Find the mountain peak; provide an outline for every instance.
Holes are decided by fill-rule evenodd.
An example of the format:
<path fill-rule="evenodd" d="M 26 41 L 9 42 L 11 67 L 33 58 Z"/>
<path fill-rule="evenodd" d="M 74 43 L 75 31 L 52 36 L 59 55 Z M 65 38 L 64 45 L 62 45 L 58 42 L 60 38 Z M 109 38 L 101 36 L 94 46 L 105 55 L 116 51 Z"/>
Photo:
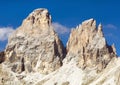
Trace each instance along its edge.
<path fill-rule="evenodd" d="M 13 33 L 11 35 L 8 40 L 8 43 L 5 50 L 6 51 L 0 52 L 0 85 L 120 85 L 120 75 L 119 77 L 120 71 L 119 72 L 120 67 L 120 63 L 119 65 L 120 60 L 116 55 L 116 50 L 114 44 L 112 46 L 108 45 L 103 34 L 102 27 L 101 23 L 97 28 L 96 24 L 96 20 L 92 19 L 86 20 L 79 25 L 74 29 L 71 32 L 69 39 L 67 43 L 67 47 L 65 48 L 62 43 L 58 36 L 54 31 L 51 22 L 51 17 L 47 9 L 41 8 L 35 10 L 31 13 L 29 15 L 23 22 L 21 26 Z"/>
<path fill-rule="evenodd" d="M 32 12 L 23 22 L 21 26 L 11 35 L 8 41 L 8 43 L 6 49 L 6 58 L 5 62 L 8 63 L 8 64 L 14 72 L 19 73 L 25 71 L 26 73 L 30 73 L 34 71 L 39 72 L 45 74 L 49 73 L 57 69 L 62 65 L 62 61 L 65 56 L 64 55 L 65 49 L 61 41 L 57 35 L 54 31 L 51 24 L 51 17 L 49 14 L 48 10 L 43 8 L 41 9 L 37 9 Z"/>
<path fill-rule="evenodd" d="M 86 21 L 82 22 L 82 26 L 85 28 L 89 28 L 87 27 L 95 29 L 96 25 L 96 19 L 95 21 L 92 17 L 91 19 L 85 20 Z"/>
<path fill-rule="evenodd" d="M 72 60 L 72 58 L 76 61 L 74 61 L 79 67 L 83 69 L 88 68 L 95 68 L 93 67 L 98 68 L 96 69 L 100 71 L 105 68 L 108 63 L 109 63 L 112 58 L 116 56 L 115 51 L 114 53 L 115 49 L 114 46 L 112 49 L 112 46 L 108 46 L 105 39 L 103 35 L 102 29 L 102 25 L 100 23 L 97 30 L 96 21 L 93 19 L 88 19 L 90 20 L 85 20 L 81 25 L 77 26 L 77 28 L 72 31 L 70 35 L 70 37 L 67 44 L 67 56 L 65 60 L 67 60 L 67 64 L 68 63 Z"/>
<path fill-rule="evenodd" d="M 40 9 L 36 9 L 31 13 L 29 15 L 24 21 L 23 24 L 28 24 L 28 22 L 31 26 L 43 29 L 48 28 L 49 28 L 49 27 L 51 24 L 51 16 L 47 9 L 43 8 L 38 8 Z"/>

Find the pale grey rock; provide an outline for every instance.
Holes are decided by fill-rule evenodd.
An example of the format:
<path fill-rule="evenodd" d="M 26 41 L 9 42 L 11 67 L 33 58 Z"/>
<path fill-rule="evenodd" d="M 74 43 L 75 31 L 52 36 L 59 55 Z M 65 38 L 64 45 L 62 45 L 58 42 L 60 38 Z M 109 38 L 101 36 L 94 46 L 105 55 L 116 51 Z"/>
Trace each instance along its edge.
<path fill-rule="evenodd" d="M 36 9 L 24 20 L 22 24 L 10 37 L 8 41 L 8 43 L 5 51 L 6 53 L 6 60 L 4 63 L 8 65 L 8 67 L 10 67 L 13 72 L 15 72 L 20 73 L 24 71 L 27 73 L 34 72 L 38 72 L 47 74 L 57 69 L 62 65 L 62 61 L 65 56 L 65 49 L 62 43 L 56 33 L 55 33 L 51 24 L 51 17 L 47 9 Z"/>
<path fill-rule="evenodd" d="M 120 83 L 120 79 L 119 81 L 120 75 L 120 66 L 119 62 L 120 64 L 120 59 L 118 58 L 113 58 L 109 63 L 106 68 L 102 70 L 103 71 L 98 73 L 96 69 L 94 68 L 92 68 L 88 71 L 83 70 L 74 64 L 74 62 L 71 62 L 67 64 L 64 64 L 61 68 L 54 72 L 44 77 L 39 81 L 34 84 L 37 85 L 57 85 L 55 84 L 60 85 L 65 85 L 63 84 L 67 85 L 65 84 L 70 85 L 119 85 Z"/>
<path fill-rule="evenodd" d="M 67 55 L 63 61 L 63 66 L 59 69 L 54 72 L 43 78 L 38 82 L 37 81 L 36 85 L 50 85 L 48 84 L 55 85 L 119 85 L 119 75 L 118 77 L 119 71 L 118 71 L 120 67 L 119 63 L 119 60 L 116 55 L 116 51 L 114 45 L 110 46 L 107 44 L 102 31 L 102 26 L 100 23 L 97 29 L 96 25 L 96 21 L 93 19 L 89 19 L 91 20 L 87 20 L 80 25 L 75 28 L 77 29 L 73 29 L 70 35 L 69 42 L 68 40 L 67 47 Z"/>
<path fill-rule="evenodd" d="M 102 26 L 100 23 L 97 30 L 96 21 L 94 19 L 90 19 L 85 21 L 80 25 L 75 28 L 77 29 L 73 29 L 71 32 L 70 37 L 67 44 L 67 55 L 65 59 L 64 58 L 64 63 L 68 63 L 73 60 L 74 60 L 77 66 L 83 69 L 86 69 L 95 68 L 99 71 L 100 71 L 105 68 L 106 68 L 107 64 L 111 61 L 112 58 L 116 57 L 116 55 L 115 48 L 111 46 L 110 46 L 107 44 L 102 31 Z"/>
<path fill-rule="evenodd" d="M 41 9 L 37 9 L 32 12 L 23 22 L 21 26 L 9 37 L 8 44 L 5 50 L 6 51 L 0 52 L 0 85 L 120 85 L 120 60 L 116 55 L 116 50 L 114 44 L 111 47 L 107 44 L 102 31 L 102 26 L 100 23 L 98 27 L 96 26 L 96 22 L 94 19 L 90 19 L 85 21 L 74 29 L 71 32 L 69 40 L 67 44 L 67 53 L 59 38 L 56 33 L 55 33 L 51 24 L 51 17 L 49 14 L 48 10 L 43 8 Z"/>

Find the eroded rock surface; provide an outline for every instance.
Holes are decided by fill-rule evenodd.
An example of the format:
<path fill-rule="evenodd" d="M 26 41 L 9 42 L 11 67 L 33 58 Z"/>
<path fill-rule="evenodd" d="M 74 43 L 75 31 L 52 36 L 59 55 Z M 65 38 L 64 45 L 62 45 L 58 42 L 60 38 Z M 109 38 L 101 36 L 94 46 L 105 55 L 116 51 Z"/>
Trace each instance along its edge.
<path fill-rule="evenodd" d="M 22 24 L 10 37 L 8 41 L 8 44 L 5 51 L 6 53 L 6 59 L 5 63 L 10 67 L 12 68 L 10 69 L 14 72 L 20 73 L 24 71 L 28 73 L 31 72 L 37 72 L 44 73 L 46 74 L 51 72 L 57 69 L 62 65 L 62 61 L 65 56 L 65 50 L 63 45 L 56 33 L 55 33 L 51 24 L 51 17 L 47 9 L 36 9 L 24 20 Z"/>
<path fill-rule="evenodd" d="M 97 28 L 96 24 L 96 22 L 94 19 L 90 19 L 85 21 L 80 25 L 71 31 L 70 37 L 67 44 L 67 48 L 65 49 L 61 41 L 57 35 L 54 31 L 52 26 L 51 23 L 51 17 L 47 9 L 40 8 L 42 9 L 37 9 L 32 12 L 23 22 L 21 26 L 10 36 L 5 51 L 1 52 L 0 53 L 0 85 L 120 85 L 120 60 L 116 55 L 116 50 L 114 46 L 115 45 L 110 46 L 107 44 L 102 31 L 102 27 L 101 23 Z M 66 52 L 67 49 L 67 54 Z"/>
<path fill-rule="evenodd" d="M 66 59 L 66 61 L 64 62 L 68 63 L 73 60 L 74 60 L 74 61 L 78 66 L 79 67 L 83 69 L 91 68 L 95 67 L 100 71 L 106 67 L 109 62 L 110 62 L 113 57 L 116 57 L 116 52 L 114 46 L 115 45 L 111 46 L 110 46 L 107 44 L 102 31 L 102 26 L 100 23 L 97 29 L 96 22 L 94 19 L 90 19 L 85 21 L 80 25 L 75 28 L 77 29 L 73 29 L 70 35 L 70 37 L 67 44 L 67 53 L 68 51 Z"/>

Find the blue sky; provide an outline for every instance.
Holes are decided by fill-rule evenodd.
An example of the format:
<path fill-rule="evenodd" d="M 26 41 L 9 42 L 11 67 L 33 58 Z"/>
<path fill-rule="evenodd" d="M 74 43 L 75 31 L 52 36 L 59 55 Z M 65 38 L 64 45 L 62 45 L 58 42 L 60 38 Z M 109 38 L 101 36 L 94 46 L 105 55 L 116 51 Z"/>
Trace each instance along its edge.
<path fill-rule="evenodd" d="M 0 50 L 2 50 L 4 49 L 7 42 L 7 37 L 9 34 L 9 32 L 11 32 L 21 25 L 22 21 L 27 17 L 30 12 L 37 8 L 47 8 L 51 14 L 52 16 L 52 20 L 54 23 L 55 27 L 61 28 L 60 29 L 59 34 L 64 44 L 65 45 L 69 36 L 69 32 L 71 28 L 74 28 L 83 21 L 87 19 L 93 18 L 97 21 L 97 25 L 102 22 L 104 34 L 108 43 L 110 45 L 114 43 L 117 50 L 117 54 L 120 55 L 120 40 L 119 36 L 120 30 L 120 5 L 119 7 L 120 1 L 118 0 L 58 0 L 22 0 L 0 0 Z"/>

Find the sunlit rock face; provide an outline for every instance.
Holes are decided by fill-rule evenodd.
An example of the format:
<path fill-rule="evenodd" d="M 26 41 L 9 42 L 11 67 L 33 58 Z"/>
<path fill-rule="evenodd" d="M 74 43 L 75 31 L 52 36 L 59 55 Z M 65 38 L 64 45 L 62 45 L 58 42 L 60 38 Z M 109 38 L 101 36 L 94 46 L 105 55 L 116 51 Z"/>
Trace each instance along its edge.
<path fill-rule="evenodd" d="M 8 42 L 6 49 L 2 52 L 0 52 L 0 85 L 120 85 L 120 60 L 116 55 L 116 50 L 114 46 L 115 45 L 109 46 L 107 43 L 104 37 L 104 35 L 102 31 L 102 26 L 100 23 L 98 27 L 96 26 L 96 22 L 94 19 L 90 19 L 85 21 L 74 29 L 71 32 L 69 39 L 65 48 L 62 43 L 58 36 L 53 29 L 51 19 L 51 17 L 47 9 L 41 8 L 35 10 L 31 13 L 29 15 L 23 22 L 21 26 L 9 37 Z"/>
<path fill-rule="evenodd" d="M 96 25 L 96 21 L 94 19 L 90 19 L 85 21 L 80 25 L 75 28 L 77 29 L 73 29 L 71 32 L 70 37 L 67 44 L 67 53 L 68 51 L 66 59 L 66 61 L 64 62 L 68 63 L 73 60 L 74 60 L 74 61 L 78 66 L 79 67 L 83 69 L 92 68 L 94 67 L 100 71 L 106 67 L 109 62 L 110 62 L 112 58 L 116 57 L 116 52 L 114 46 L 110 46 L 107 44 L 102 31 L 102 26 L 100 23 L 98 27 Z"/>
<path fill-rule="evenodd" d="M 53 28 L 51 24 L 51 17 L 47 9 L 36 9 L 24 20 L 22 24 L 10 37 L 8 41 L 8 44 L 5 51 L 6 53 L 6 59 L 5 63 L 7 63 L 9 67 L 10 66 L 12 71 L 14 72 L 21 73 L 22 71 L 29 72 L 33 72 L 38 71 L 36 72 L 44 73 L 46 74 L 51 72 L 57 69 L 62 65 L 62 61 L 65 56 L 65 50 L 62 43 L 55 32 L 54 32 Z"/>

